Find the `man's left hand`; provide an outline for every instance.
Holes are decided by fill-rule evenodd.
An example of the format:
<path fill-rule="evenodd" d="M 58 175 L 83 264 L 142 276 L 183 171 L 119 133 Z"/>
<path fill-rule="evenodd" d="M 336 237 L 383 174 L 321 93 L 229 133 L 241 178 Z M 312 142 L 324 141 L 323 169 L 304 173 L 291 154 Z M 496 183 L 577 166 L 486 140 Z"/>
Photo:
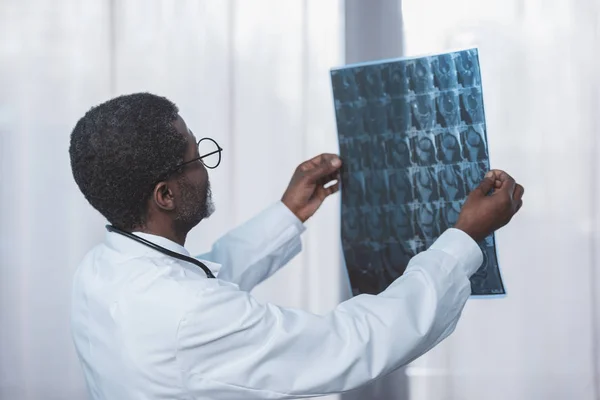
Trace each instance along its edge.
<path fill-rule="evenodd" d="M 304 162 L 297 167 L 289 185 L 282 198 L 282 202 L 303 222 L 304 222 L 313 215 L 323 202 L 325 198 L 339 190 L 339 170 L 342 164 L 341 160 L 337 155 L 331 154 L 322 154 Z M 332 182 L 337 180 L 337 183 L 327 186 Z"/>

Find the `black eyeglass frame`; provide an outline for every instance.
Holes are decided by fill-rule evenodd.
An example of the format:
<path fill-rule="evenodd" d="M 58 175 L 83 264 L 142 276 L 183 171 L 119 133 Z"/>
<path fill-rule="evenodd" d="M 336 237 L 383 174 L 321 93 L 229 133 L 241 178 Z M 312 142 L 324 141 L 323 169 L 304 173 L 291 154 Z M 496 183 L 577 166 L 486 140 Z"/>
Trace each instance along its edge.
<path fill-rule="evenodd" d="M 217 149 L 207 154 L 201 155 L 200 156 L 188 161 L 186 161 L 174 167 L 161 176 L 163 177 L 157 181 L 165 179 L 182 168 L 184 166 L 197 161 L 201 161 L 204 166 L 209 169 L 214 169 L 218 167 L 222 159 L 222 154 L 223 149 L 215 140 L 211 138 L 206 137 L 201 139 L 196 143 L 199 151 L 200 143 L 206 140 L 211 142 L 215 145 Z M 202 159 L 218 153 L 218 161 L 214 166 L 210 166 L 205 163 Z"/>

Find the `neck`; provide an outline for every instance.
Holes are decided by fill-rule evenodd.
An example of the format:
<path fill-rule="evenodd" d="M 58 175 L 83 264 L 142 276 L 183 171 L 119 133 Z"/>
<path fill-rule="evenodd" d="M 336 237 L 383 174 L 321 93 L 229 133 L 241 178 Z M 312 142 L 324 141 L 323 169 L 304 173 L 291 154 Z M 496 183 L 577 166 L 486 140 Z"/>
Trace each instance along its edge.
<path fill-rule="evenodd" d="M 182 231 L 177 229 L 173 226 L 168 226 L 165 224 L 158 224 L 149 222 L 137 230 L 141 232 L 163 237 L 172 241 L 184 247 L 187 235 L 187 231 Z"/>

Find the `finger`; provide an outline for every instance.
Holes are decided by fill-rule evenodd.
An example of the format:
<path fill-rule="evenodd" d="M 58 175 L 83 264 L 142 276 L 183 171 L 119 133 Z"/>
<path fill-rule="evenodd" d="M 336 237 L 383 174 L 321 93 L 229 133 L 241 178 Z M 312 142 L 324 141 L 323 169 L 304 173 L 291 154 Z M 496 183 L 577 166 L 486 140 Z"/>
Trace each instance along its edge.
<path fill-rule="evenodd" d="M 477 188 L 473 192 L 482 196 L 486 196 L 494 187 L 495 182 L 493 178 L 491 172 L 488 172 Z"/>
<path fill-rule="evenodd" d="M 495 187 L 501 191 L 507 190 L 510 195 L 514 192 L 516 183 L 514 179 L 507 173 L 504 171 L 495 169 L 488 172 L 493 174 L 493 178 L 501 182 L 501 185 Z"/>
<path fill-rule="evenodd" d="M 332 160 L 336 158 L 340 158 L 337 155 L 329 153 L 322 153 L 304 162 L 300 165 L 300 169 L 304 171 L 307 171 L 313 169 L 313 168 L 318 166 L 326 160 Z"/>
<path fill-rule="evenodd" d="M 302 164 L 306 166 L 303 169 L 306 178 L 310 183 L 315 183 L 329 175 L 336 173 L 342 165 L 340 158 L 334 155 L 321 155 L 318 162 L 312 159 Z"/>
<path fill-rule="evenodd" d="M 517 202 L 521 201 L 522 197 L 524 193 L 524 188 L 522 185 L 518 184 L 516 184 L 515 189 L 513 193 L 513 200 Z"/>
<path fill-rule="evenodd" d="M 340 175 L 339 171 L 335 171 L 335 172 L 324 177 L 320 179 L 319 178 L 318 185 L 323 186 L 325 186 L 330 183 L 334 181 L 338 181 L 340 179 Z"/>
<path fill-rule="evenodd" d="M 336 173 L 330 175 L 320 180 L 317 185 L 316 194 L 319 198 L 323 199 L 328 196 L 339 191 L 340 183 L 339 175 L 336 171 Z"/>
<path fill-rule="evenodd" d="M 323 187 L 323 189 L 325 193 L 325 197 L 329 196 L 339 191 L 340 186 L 339 181 L 327 187 Z"/>

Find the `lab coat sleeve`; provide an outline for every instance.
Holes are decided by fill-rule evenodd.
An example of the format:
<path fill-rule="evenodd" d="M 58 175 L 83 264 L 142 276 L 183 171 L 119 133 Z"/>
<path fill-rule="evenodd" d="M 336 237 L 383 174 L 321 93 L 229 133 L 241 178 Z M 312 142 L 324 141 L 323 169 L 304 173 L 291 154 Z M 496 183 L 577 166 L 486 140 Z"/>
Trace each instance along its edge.
<path fill-rule="evenodd" d="M 282 308 L 269 304 L 260 304 L 246 292 L 224 287 L 199 294 L 201 305 L 193 306 L 181 322 L 178 335 L 179 352 L 178 357 L 188 390 L 200 398 L 239 399 L 282 399 L 317 396 L 351 390 L 391 372 L 419 357 L 445 338 L 454 330 L 470 292 L 470 277 L 482 263 L 482 253 L 477 244 L 462 231 L 451 229 L 442 235 L 430 249 L 413 258 L 404 274 L 379 295 L 360 295 L 342 303 L 328 315 L 320 316 L 298 310 Z"/>
<path fill-rule="evenodd" d="M 209 253 L 197 257 L 205 260 L 221 264 L 218 274 L 219 279 L 237 284 L 241 290 L 249 291 L 255 286 L 273 274 L 301 251 L 302 246 L 300 236 L 305 229 L 302 223 L 282 202 L 279 201 L 244 224 L 226 234 L 215 243 Z"/>

